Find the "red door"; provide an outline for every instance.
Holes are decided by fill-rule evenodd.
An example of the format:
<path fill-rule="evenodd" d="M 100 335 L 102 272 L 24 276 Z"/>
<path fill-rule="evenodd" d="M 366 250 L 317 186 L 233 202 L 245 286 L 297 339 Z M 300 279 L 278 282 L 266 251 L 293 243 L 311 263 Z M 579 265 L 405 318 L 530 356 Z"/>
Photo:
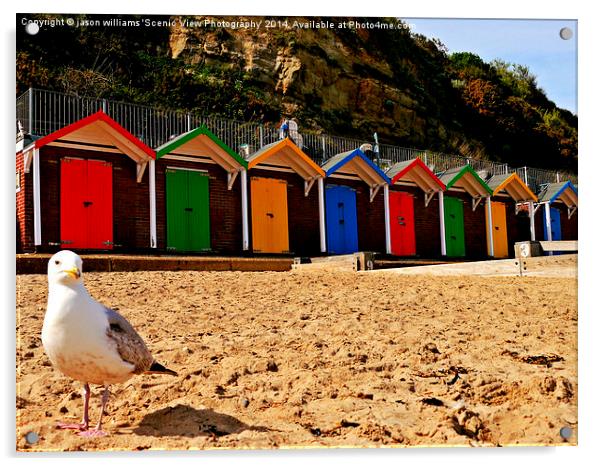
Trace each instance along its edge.
<path fill-rule="evenodd" d="M 85 248 L 87 243 L 87 229 L 81 226 L 87 222 L 87 215 L 84 203 L 86 199 L 87 161 L 82 159 L 64 158 L 61 161 L 60 212 L 60 229 L 61 247 L 77 249 Z"/>
<path fill-rule="evenodd" d="M 110 163 L 102 161 L 70 158 L 62 158 L 61 163 L 61 188 L 60 203 L 61 247 L 71 249 L 112 249 L 113 237 L 112 192 L 112 167 Z"/>
<path fill-rule="evenodd" d="M 411 256 L 416 254 L 416 247 L 415 234 L 413 197 L 407 193 L 394 191 L 390 191 L 389 202 L 390 211 L 391 243 L 392 254 L 399 256 Z"/>
<path fill-rule="evenodd" d="M 112 249 L 113 239 L 112 190 L 112 165 L 108 162 L 93 160 L 88 160 L 87 185 L 87 208 L 88 248 L 93 249 Z"/>

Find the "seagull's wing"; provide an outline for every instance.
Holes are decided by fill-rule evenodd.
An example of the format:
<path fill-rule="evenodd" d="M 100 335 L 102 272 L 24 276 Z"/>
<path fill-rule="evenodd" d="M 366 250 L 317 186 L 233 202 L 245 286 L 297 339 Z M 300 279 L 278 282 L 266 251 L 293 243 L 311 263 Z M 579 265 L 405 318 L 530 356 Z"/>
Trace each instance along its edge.
<path fill-rule="evenodd" d="M 133 373 L 138 374 L 149 370 L 154 363 L 154 359 L 140 336 L 126 319 L 114 310 L 105 307 L 105 314 L 109 323 L 107 330 L 107 336 L 116 343 L 117 350 L 121 358 L 125 361 L 135 366 Z"/>

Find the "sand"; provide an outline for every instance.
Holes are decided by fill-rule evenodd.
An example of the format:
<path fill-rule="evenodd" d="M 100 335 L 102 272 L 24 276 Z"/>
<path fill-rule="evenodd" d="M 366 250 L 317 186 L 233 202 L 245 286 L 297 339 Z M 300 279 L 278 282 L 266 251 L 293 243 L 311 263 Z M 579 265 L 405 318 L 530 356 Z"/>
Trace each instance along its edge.
<path fill-rule="evenodd" d="M 313 447 L 462 445 L 467 446 L 577 444 L 577 280 L 564 278 L 504 277 L 500 278 L 403 276 L 397 274 L 338 272 L 115 272 L 84 274 L 91 295 L 119 311 L 132 322 L 160 362 L 179 372 L 179 376 L 143 375 L 112 387 L 105 427 L 108 437 L 88 439 L 54 428 L 58 421 L 79 421 L 82 413 L 81 386 L 53 369 L 43 351 L 40 336 L 47 298 L 46 275 L 17 275 L 17 450 L 114 450 Z M 90 421 L 97 422 L 101 387 L 94 387 Z M 29 445 L 24 438 L 29 431 L 39 434 L 39 442 Z M 559 430 L 565 426 L 573 429 L 570 438 L 564 442 Z"/>

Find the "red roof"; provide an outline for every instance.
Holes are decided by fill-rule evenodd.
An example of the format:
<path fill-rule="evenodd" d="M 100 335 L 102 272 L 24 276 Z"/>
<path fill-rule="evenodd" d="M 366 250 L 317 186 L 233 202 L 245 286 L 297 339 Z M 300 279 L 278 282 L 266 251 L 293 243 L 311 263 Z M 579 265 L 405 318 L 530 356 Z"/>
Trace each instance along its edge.
<path fill-rule="evenodd" d="M 137 149 L 143 153 L 149 158 L 155 159 L 155 153 L 152 149 L 137 138 L 101 110 L 91 115 L 64 127 L 35 141 L 35 147 L 40 148 L 77 131 L 92 125 L 103 123 L 109 126 L 109 131 L 103 133 L 110 138 L 112 133 L 113 139 L 111 142 L 119 149 L 125 152 L 122 148 L 124 142 L 122 138 L 134 145 Z"/>
<path fill-rule="evenodd" d="M 405 175 L 414 169 L 421 169 L 425 175 L 437 184 L 443 190 L 447 189 L 441 181 L 420 158 L 416 158 L 409 162 L 403 162 L 392 167 L 387 173 L 391 180 L 391 184 L 395 184 L 398 180 L 402 179 Z M 399 171 L 395 170 L 398 166 Z"/>

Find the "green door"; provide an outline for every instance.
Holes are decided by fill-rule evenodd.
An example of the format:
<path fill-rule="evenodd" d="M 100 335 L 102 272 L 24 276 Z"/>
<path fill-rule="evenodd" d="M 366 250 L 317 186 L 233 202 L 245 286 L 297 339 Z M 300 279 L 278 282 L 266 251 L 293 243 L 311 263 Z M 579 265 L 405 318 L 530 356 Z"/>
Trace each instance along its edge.
<path fill-rule="evenodd" d="M 210 250 L 209 193 L 209 178 L 207 173 L 197 171 L 167 168 L 166 173 L 167 217 L 167 248 L 171 250 L 192 252 Z"/>
<path fill-rule="evenodd" d="M 446 255 L 449 257 L 460 257 L 465 256 L 464 221 L 463 212 L 463 202 L 459 199 L 445 196 L 444 199 L 444 210 L 446 249 Z"/>

